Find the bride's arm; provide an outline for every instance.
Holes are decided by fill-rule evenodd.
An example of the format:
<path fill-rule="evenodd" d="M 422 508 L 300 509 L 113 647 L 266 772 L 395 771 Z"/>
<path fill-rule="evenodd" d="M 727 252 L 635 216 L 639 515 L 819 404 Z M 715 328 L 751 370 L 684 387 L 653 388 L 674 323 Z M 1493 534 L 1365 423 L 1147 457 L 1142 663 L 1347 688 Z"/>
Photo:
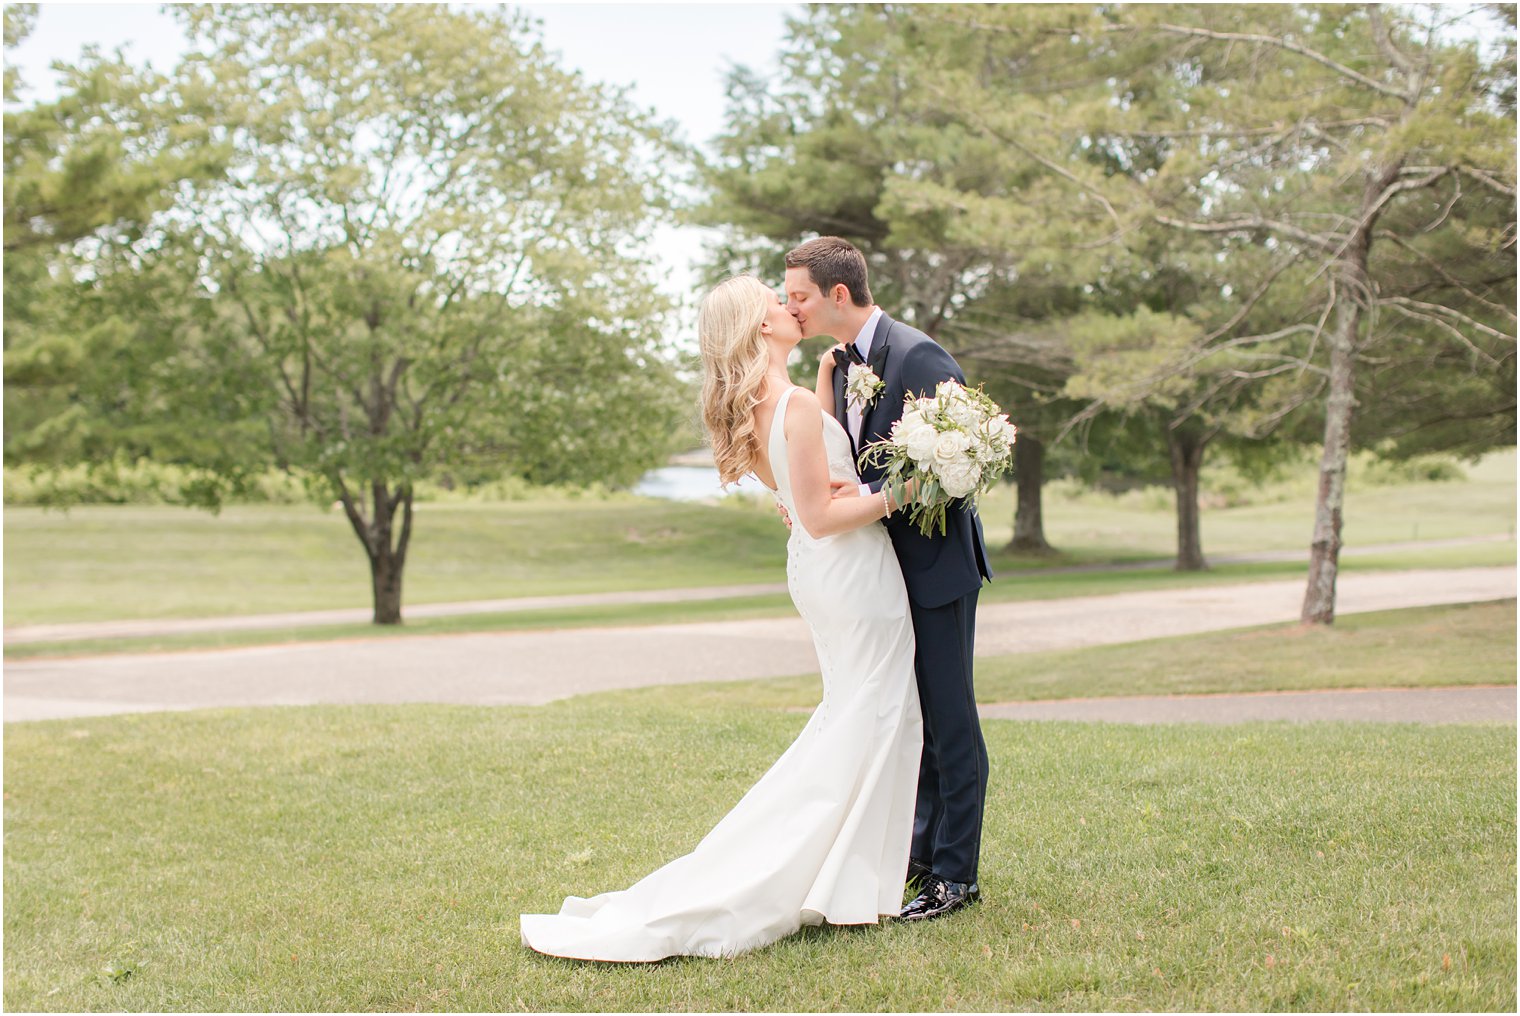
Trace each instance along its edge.
<path fill-rule="evenodd" d="M 833 353 L 834 349 L 843 348 L 837 345 L 825 351 L 821 357 L 816 381 L 815 394 L 825 414 L 834 415 L 835 411 L 833 387 L 833 374 L 835 367 Z"/>
<path fill-rule="evenodd" d="M 881 494 L 863 497 L 832 498 L 823 433 L 823 418 L 817 397 L 803 389 L 795 392 L 786 408 L 784 426 L 787 442 L 788 465 L 797 522 L 815 539 L 835 535 L 862 527 L 887 516 L 887 504 Z"/>

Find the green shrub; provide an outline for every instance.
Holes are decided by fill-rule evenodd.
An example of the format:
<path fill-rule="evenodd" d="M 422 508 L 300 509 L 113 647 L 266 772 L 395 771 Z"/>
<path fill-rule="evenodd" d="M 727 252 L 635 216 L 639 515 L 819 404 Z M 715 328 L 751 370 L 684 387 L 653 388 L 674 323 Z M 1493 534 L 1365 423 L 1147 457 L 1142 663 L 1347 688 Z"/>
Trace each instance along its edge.
<path fill-rule="evenodd" d="M 172 505 L 204 503 L 195 493 L 205 484 L 219 482 L 214 478 L 183 467 L 140 460 L 134 463 L 83 464 L 52 470 L 34 466 L 7 466 L 4 470 L 4 503 L 8 505 L 63 508 L 73 505 Z M 585 488 L 565 486 L 540 486 L 507 474 L 491 481 L 462 486 L 427 480 L 416 484 L 416 501 L 437 503 L 608 500 L 632 496 L 597 483 Z M 311 500 L 301 479 L 275 469 L 248 478 L 240 489 L 224 500 L 229 504 L 303 504 Z"/>
<path fill-rule="evenodd" d="M 1353 462 L 1353 474 L 1356 482 L 1363 486 L 1388 486 L 1414 483 L 1459 481 L 1466 479 L 1466 472 L 1456 463 L 1443 457 L 1433 456 L 1423 456 L 1402 461 L 1377 458 L 1370 455 L 1360 455 Z"/>
<path fill-rule="evenodd" d="M 77 465 L 50 470 L 42 467 L 4 467 L 4 504 L 44 507 L 66 507 L 72 505 L 139 504 L 181 504 L 197 502 L 196 491 L 200 486 L 218 481 L 183 467 L 140 460 L 132 463 L 114 462 Z M 308 499 L 299 480 L 274 469 L 246 479 L 233 503 L 302 504 Z"/>

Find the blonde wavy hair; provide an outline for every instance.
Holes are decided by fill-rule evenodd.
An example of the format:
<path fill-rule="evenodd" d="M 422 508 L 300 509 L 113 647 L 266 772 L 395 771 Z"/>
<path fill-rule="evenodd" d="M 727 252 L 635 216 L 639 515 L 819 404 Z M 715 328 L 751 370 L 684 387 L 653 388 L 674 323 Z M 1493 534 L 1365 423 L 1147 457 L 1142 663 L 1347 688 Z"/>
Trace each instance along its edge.
<path fill-rule="evenodd" d="M 769 302 L 776 299 L 774 291 L 752 276 L 740 274 L 717 285 L 702 300 L 698 314 L 698 335 L 703 371 L 701 406 L 703 423 L 710 437 L 720 481 L 726 486 L 752 470 L 759 454 L 759 442 L 753 410 L 764 400 L 768 354 L 760 330 Z"/>

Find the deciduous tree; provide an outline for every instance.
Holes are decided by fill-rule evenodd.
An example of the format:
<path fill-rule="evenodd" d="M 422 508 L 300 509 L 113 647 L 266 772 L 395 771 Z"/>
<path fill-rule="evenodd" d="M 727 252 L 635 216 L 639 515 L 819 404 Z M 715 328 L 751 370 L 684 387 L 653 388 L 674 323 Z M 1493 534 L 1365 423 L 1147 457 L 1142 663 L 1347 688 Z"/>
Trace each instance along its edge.
<path fill-rule="evenodd" d="M 215 506 L 250 473 L 275 465 L 303 478 L 316 501 L 340 504 L 369 560 L 376 624 L 400 622 L 402 579 L 413 530 L 415 484 L 426 476 L 517 473 L 539 481 L 628 483 L 662 459 L 688 396 L 663 333 L 669 304 L 653 285 L 650 266 L 631 253 L 664 199 L 655 157 L 665 142 L 660 131 L 621 98 L 554 66 L 524 17 L 499 10 L 365 4 L 180 6 L 194 48 L 176 74 L 172 94 L 204 97 L 211 138 L 232 152 L 227 178 L 186 189 L 142 239 L 79 267 L 99 322 L 121 301 L 153 301 L 149 314 L 118 320 L 103 343 L 119 364 L 114 377 L 94 377 L 88 413 L 115 422 L 137 451 L 194 466 L 205 481 L 186 495 Z"/>

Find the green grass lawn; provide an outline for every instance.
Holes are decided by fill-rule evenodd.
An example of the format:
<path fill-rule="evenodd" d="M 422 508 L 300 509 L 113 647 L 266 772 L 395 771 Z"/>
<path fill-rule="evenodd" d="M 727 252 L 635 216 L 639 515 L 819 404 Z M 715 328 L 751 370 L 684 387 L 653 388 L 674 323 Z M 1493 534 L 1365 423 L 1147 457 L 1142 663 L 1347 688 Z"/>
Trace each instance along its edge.
<path fill-rule="evenodd" d="M 975 676 L 976 698 L 983 703 L 1140 695 L 1199 694 L 1363 688 L 1402 688 L 1516 684 L 1516 600 L 1489 603 L 1418 608 L 1342 616 L 1331 629 L 1275 625 L 1103 646 L 977 658 Z M 746 706 L 759 709 L 801 709 L 817 704 L 819 676 L 813 674 L 765 680 L 654 686 L 624 693 L 645 703 L 675 709 L 695 703 L 725 707 Z"/>
<path fill-rule="evenodd" d="M 1486 534 L 1514 534 L 1516 514 L 1516 453 L 1513 449 L 1493 453 L 1476 464 L 1463 464 L 1465 479 L 1439 482 L 1375 484 L 1364 461 L 1355 459 L 1348 480 L 1342 539 L 1349 547 Z M 1058 549 L 1084 555 L 1132 552 L 1149 558 L 1175 555 L 1176 525 L 1171 492 L 1156 488 L 1117 496 L 1078 491 L 1066 482 L 1049 486 L 1044 513 L 1046 536 Z M 1206 557 L 1270 550 L 1306 550 L 1312 534 L 1317 471 L 1311 464 L 1295 471 L 1290 477 L 1252 491 L 1235 507 L 1203 507 L 1200 534 Z M 1003 485 L 982 502 L 982 515 L 989 544 L 999 546 L 1011 539 L 1015 490 Z M 1206 465 L 1202 479 L 1205 491 L 1224 470 Z"/>
<path fill-rule="evenodd" d="M 664 687 L 579 697 L 543 707 L 301 707 L 154 714 L 6 725 L 4 741 L 4 1006 L 11 1010 L 1170 1010 L 1513 1010 L 1515 1003 L 1515 727 L 1339 724 L 1141 727 L 988 721 L 992 769 L 978 908 L 929 925 L 811 930 L 731 962 L 682 959 L 647 967 L 580 964 L 533 955 L 517 942 L 517 914 L 556 910 L 563 896 L 622 888 L 692 847 L 795 737 L 818 693 L 816 676 Z M 980 661 L 981 700 L 1154 692 L 1514 682 L 1514 602 L 1352 615 L 1326 633 L 1284 626 Z"/>
<path fill-rule="evenodd" d="M 364 555 L 341 513 L 291 506 L 239 506 L 217 515 L 169 507 L 97 506 L 60 513 L 12 506 L 5 511 L 5 624 L 12 625 L 132 618 L 189 617 L 369 606 L 369 579 Z M 406 604 L 619 590 L 783 581 L 786 533 L 769 506 L 733 504 L 714 506 L 620 497 L 501 503 L 428 503 L 419 508 L 405 579 Z M 1513 533 L 1516 505 L 1515 455 L 1512 451 L 1488 456 L 1461 481 L 1350 488 L 1345 536 L 1349 546 Z M 1154 492 L 1117 498 L 1057 488 L 1046 500 L 1047 532 L 1063 555 L 1037 561 L 996 554 L 993 567 L 1004 575 L 1051 566 L 1161 559 L 1174 552 L 1175 522 L 1168 500 Z M 1313 498 L 1296 483 L 1264 491 L 1261 502 L 1204 511 L 1204 552 L 1217 556 L 1264 550 L 1307 549 Z M 1493 563 L 1516 560 L 1513 542 L 1412 552 L 1427 561 Z M 1013 490 L 1004 486 L 989 496 L 982 508 L 990 547 L 1002 547 L 1012 534 Z M 1016 583 L 1006 580 L 989 588 L 987 596 L 998 599 Z M 1105 580 L 1066 575 L 1056 586 Z M 1367 566 L 1348 556 L 1347 567 Z M 1394 563 L 1415 559 L 1400 553 Z"/>
<path fill-rule="evenodd" d="M 379 707 L 237 710 L 10 725 L 5 734 L 5 1008 L 12 1010 L 931 1010 L 1513 1010 L 1515 1003 L 1515 765 L 1513 728 L 1346 725 L 1124 728 L 1106 725 L 987 723 L 992 769 L 978 908 L 928 925 L 811 930 L 734 961 L 676 960 L 650 966 L 580 964 L 537 956 L 518 944 L 517 914 L 556 910 L 563 896 L 621 888 L 693 846 L 798 733 L 801 715 L 706 703 L 677 708 L 621 693 L 537 708 Z"/>
<path fill-rule="evenodd" d="M 1333 628 L 1276 625 L 1181 638 L 994 658 L 977 664 L 978 699 L 985 702 L 1107 696 L 1224 693 L 1326 689 L 1431 687 L 1472 684 L 1514 684 L 1516 680 L 1516 601 L 1399 610 L 1340 616 Z"/>
<path fill-rule="evenodd" d="M 5 621 L 7 625 L 145 617 L 190 617 L 370 606 L 369 572 L 364 553 L 342 513 L 301 506 L 235 506 L 217 515 L 161 506 L 93 506 L 58 512 L 12 507 L 5 510 Z M 624 497 L 609 500 L 429 504 L 419 506 L 405 578 L 405 603 L 419 603 L 639 589 L 773 582 L 784 576 L 785 533 L 777 518 L 752 511 Z"/>

